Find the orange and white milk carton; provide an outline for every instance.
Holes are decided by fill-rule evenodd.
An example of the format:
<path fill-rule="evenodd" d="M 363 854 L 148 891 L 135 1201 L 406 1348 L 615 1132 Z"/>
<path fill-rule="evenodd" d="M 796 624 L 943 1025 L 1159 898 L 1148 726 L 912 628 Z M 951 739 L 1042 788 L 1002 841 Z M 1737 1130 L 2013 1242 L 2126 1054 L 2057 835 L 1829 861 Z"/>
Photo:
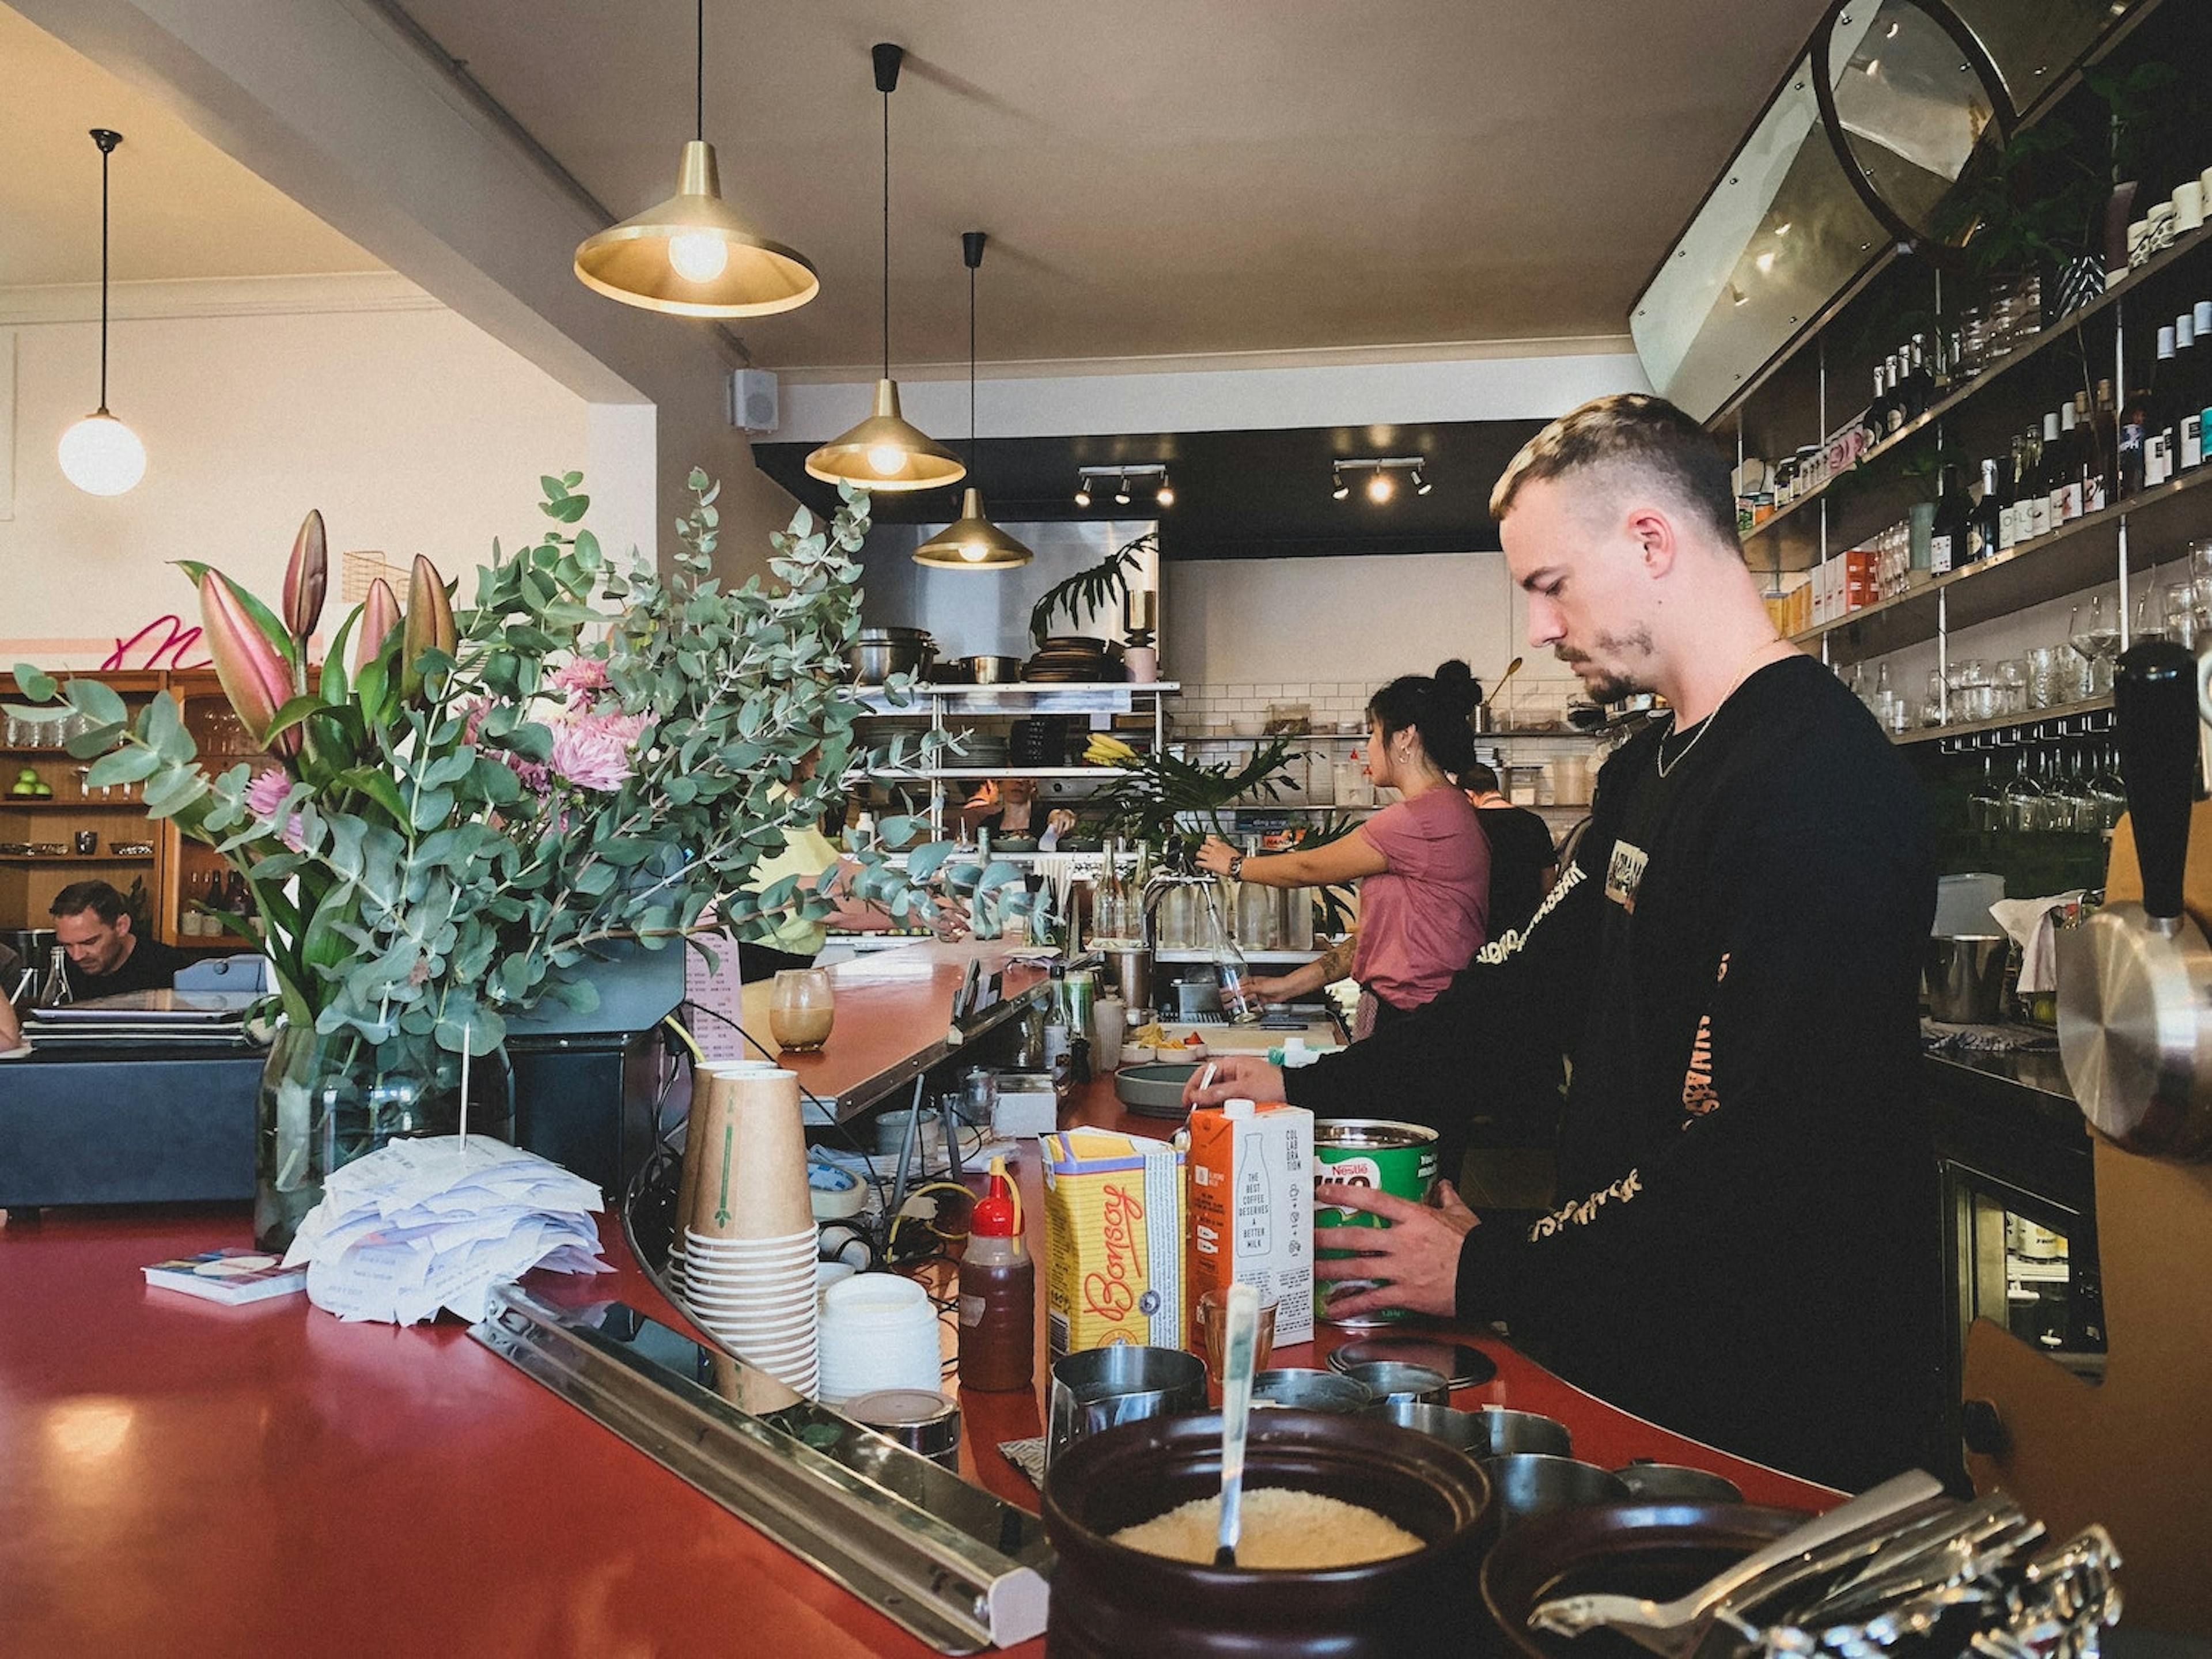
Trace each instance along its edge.
<path fill-rule="evenodd" d="M 1194 1109 L 1188 1119 L 1190 1248 L 1187 1291 L 1193 1319 L 1188 1346 L 1200 1349 L 1195 1309 L 1204 1292 L 1239 1282 L 1253 1285 L 1275 1308 L 1274 1342 L 1283 1346 L 1311 1340 L 1313 1315 L 1313 1200 L 1314 1119 L 1310 1111 L 1285 1104 L 1232 1100 L 1218 1108 Z"/>

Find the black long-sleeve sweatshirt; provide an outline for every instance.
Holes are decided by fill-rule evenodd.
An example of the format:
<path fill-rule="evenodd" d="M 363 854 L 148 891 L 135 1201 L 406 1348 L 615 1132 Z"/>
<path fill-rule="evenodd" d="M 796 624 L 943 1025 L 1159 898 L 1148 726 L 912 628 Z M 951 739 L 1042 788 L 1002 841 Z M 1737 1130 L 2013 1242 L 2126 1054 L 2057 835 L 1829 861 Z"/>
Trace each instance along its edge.
<path fill-rule="evenodd" d="M 1528 929 L 1495 939 L 1443 994 L 1384 1032 L 1285 1079 L 1290 1098 L 1324 1116 L 1396 1117 L 1445 1125 L 1464 1117 L 1495 1057 L 1569 1054 L 1572 1069 L 1558 1148 L 1558 1208 L 1531 1224 L 1479 1224 L 1462 1248 L 1456 1290 L 1459 1315 L 1534 1334 L 1570 1381 L 1663 1425 L 1804 1476 L 1855 1489 L 1941 1454 L 1936 1446 L 1942 1285 L 1935 1162 L 1920 1091 L 1917 977 L 1936 891 L 1931 837 L 1916 780 L 1864 708 L 1817 662 L 1793 656 L 1753 673 L 1698 729 L 1640 734 L 1603 767 L 1582 851 Z"/>

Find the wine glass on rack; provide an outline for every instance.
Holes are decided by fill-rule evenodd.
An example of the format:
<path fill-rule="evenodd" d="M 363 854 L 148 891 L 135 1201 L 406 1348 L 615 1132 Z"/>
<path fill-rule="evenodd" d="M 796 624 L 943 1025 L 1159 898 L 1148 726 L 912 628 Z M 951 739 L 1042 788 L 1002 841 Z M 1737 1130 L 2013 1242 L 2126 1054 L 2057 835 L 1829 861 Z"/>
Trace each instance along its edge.
<path fill-rule="evenodd" d="M 1970 793 L 1968 799 L 1968 817 L 1970 827 L 1978 831 L 1991 831 L 2002 827 L 2003 809 L 2002 794 L 1994 778 L 1994 745 L 1983 749 L 1984 763 L 1981 778 Z"/>

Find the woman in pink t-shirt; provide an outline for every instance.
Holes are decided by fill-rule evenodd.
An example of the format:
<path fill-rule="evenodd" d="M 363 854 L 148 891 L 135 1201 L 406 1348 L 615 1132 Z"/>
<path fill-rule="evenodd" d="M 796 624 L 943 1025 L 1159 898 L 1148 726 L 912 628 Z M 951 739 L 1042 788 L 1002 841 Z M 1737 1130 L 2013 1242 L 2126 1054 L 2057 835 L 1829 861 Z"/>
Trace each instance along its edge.
<path fill-rule="evenodd" d="M 1367 770 L 1377 786 L 1395 788 L 1401 798 L 1339 840 L 1316 848 L 1267 855 L 1242 855 L 1218 837 L 1208 839 L 1197 860 L 1206 870 L 1272 886 L 1293 887 L 1360 880 L 1360 919 L 1353 972 L 1364 991 L 1356 1036 L 1430 1000 L 1467 964 L 1488 936 L 1489 847 L 1474 809 L 1456 783 L 1460 774 L 1476 763 L 1469 718 L 1480 696 L 1466 663 L 1455 659 L 1442 665 L 1433 677 L 1404 676 L 1380 690 L 1368 705 Z M 1259 988 L 1281 995 L 1312 988 L 1291 981 Z"/>

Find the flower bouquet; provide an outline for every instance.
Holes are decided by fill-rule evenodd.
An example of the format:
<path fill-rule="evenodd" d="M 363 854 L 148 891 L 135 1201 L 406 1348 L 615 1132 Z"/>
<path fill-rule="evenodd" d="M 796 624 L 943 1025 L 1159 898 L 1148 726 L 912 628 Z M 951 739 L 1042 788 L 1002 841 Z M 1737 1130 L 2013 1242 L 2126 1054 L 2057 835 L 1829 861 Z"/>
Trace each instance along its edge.
<path fill-rule="evenodd" d="M 343 621 L 318 669 L 308 659 L 328 580 L 325 526 L 312 512 L 300 531 L 275 611 L 216 569 L 192 562 L 206 638 L 228 702 L 274 763 L 209 774 L 171 699 L 155 696 L 135 720 L 110 687 L 17 667 L 17 684 L 33 702 L 62 697 L 95 723 L 71 750 L 94 760 L 90 783 L 141 782 L 149 812 L 216 848 L 244 878 L 254 912 L 236 923 L 271 962 L 283 1017 L 264 1081 L 256 1235 L 273 1246 L 316 1201 L 324 1174 L 399 1134 L 452 1132 L 471 1093 L 471 1127 L 499 1133 L 508 1095 L 502 1047 L 508 1016 L 550 996 L 587 1012 L 597 994 L 580 970 L 625 940 L 650 950 L 709 929 L 743 937 L 791 915 L 823 915 L 848 894 L 905 918 L 957 899 L 982 935 L 1030 904 L 1016 869 L 955 862 L 942 848 L 916 854 L 927 883 L 863 854 L 817 890 L 752 879 L 789 829 L 815 824 L 860 771 L 912 764 L 903 738 L 880 757 L 858 754 L 842 654 L 858 629 L 866 495 L 850 491 L 826 528 L 804 507 L 773 541 L 772 580 L 727 589 L 711 576 L 718 489 L 696 471 L 679 552 L 665 576 L 640 560 L 618 571 L 580 521 L 589 505 L 578 473 L 543 478 L 547 528 L 535 544 L 478 568 L 473 605 L 455 611 L 447 584 L 426 559 L 415 560 L 405 606 L 381 580 Z M 886 823 L 886 838 L 904 839 L 912 824 Z"/>

